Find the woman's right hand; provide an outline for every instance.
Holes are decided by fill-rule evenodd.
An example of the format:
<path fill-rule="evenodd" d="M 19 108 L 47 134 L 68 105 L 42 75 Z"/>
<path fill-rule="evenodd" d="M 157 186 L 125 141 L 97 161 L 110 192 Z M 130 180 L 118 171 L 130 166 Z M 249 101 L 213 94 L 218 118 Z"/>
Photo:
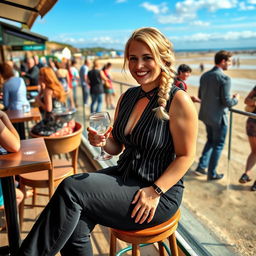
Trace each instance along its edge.
<path fill-rule="evenodd" d="M 97 131 L 89 127 L 87 128 L 88 134 L 88 139 L 91 145 L 97 147 L 104 147 L 106 144 L 106 142 L 113 128 L 111 127 L 110 126 L 104 135 L 102 135 L 98 134 Z"/>

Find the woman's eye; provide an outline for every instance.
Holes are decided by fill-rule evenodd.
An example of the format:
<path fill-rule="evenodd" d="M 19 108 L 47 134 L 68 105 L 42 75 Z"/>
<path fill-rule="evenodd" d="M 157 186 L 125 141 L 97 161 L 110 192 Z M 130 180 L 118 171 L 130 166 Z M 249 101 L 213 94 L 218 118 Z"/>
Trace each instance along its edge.
<path fill-rule="evenodd" d="M 144 60 L 152 60 L 154 58 L 151 56 L 144 56 Z"/>
<path fill-rule="evenodd" d="M 138 58 L 135 57 L 129 57 L 129 61 L 134 61 Z"/>

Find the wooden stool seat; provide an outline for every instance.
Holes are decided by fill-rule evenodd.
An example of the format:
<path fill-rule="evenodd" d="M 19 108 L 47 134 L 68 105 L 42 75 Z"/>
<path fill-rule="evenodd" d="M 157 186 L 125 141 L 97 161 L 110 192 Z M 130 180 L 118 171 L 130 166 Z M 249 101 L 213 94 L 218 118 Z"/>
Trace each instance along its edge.
<path fill-rule="evenodd" d="M 180 220 L 180 210 L 178 210 L 171 219 L 159 225 L 145 229 L 141 230 L 130 231 L 124 230 L 114 229 L 110 229 L 111 233 L 110 252 L 110 256 L 116 255 L 116 238 L 126 242 L 132 244 L 132 256 L 140 256 L 139 248 L 139 244 L 152 243 L 158 242 L 159 248 L 159 255 L 161 256 L 166 255 L 162 244 L 163 240 L 168 239 L 169 241 L 171 251 L 173 256 L 178 256 L 178 251 L 175 234 L 175 230 L 177 229 L 179 218 Z"/>

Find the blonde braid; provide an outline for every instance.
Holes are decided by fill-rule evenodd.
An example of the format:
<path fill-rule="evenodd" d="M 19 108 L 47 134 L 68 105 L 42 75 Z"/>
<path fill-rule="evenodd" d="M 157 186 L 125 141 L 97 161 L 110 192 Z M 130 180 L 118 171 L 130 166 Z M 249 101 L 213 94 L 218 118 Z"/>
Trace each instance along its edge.
<path fill-rule="evenodd" d="M 152 110 L 156 112 L 156 117 L 160 119 L 167 120 L 169 120 L 169 114 L 166 110 L 165 108 L 167 104 L 168 99 L 169 101 L 171 87 L 172 87 L 175 75 L 174 76 L 175 72 L 171 64 L 170 67 L 164 71 L 161 72 L 161 76 L 158 95 L 159 96 L 158 101 L 159 107 L 158 107 Z"/>

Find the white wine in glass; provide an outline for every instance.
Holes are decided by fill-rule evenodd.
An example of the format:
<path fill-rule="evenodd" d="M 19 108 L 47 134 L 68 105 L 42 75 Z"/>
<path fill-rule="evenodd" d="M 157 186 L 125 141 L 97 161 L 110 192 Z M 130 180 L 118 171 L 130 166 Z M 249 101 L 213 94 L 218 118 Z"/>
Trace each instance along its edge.
<path fill-rule="evenodd" d="M 99 135 L 104 135 L 104 134 L 108 129 L 111 123 L 111 121 L 110 116 L 108 112 L 100 112 L 98 113 L 94 113 L 90 115 L 89 120 L 89 125 L 92 129 L 96 130 Z M 103 161 L 108 160 L 112 158 L 112 156 L 108 154 L 104 151 L 103 147 L 101 147 L 101 150 L 100 155 L 94 157 L 94 159 L 101 161 Z"/>

